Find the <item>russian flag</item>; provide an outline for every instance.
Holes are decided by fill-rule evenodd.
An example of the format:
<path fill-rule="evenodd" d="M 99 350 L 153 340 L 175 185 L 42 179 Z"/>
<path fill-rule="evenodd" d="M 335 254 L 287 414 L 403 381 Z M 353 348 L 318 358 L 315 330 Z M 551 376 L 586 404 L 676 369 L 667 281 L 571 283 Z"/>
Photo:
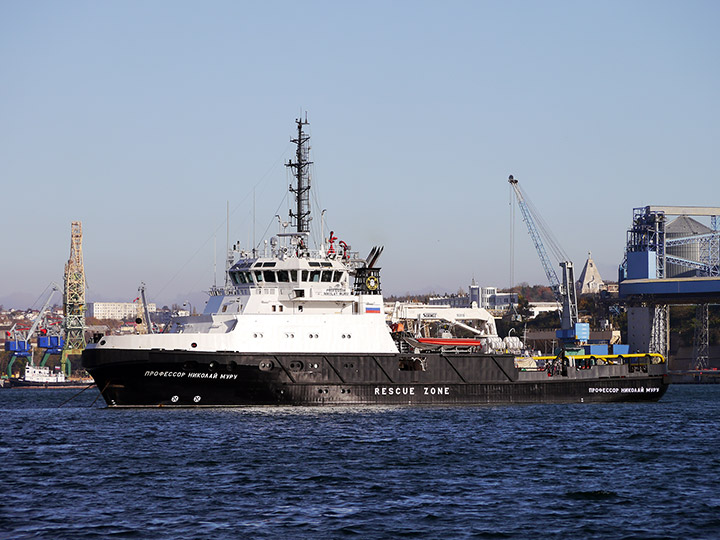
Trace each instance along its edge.
<path fill-rule="evenodd" d="M 365 309 L 365 313 L 380 313 L 380 308 L 378 307 L 366 307 Z"/>

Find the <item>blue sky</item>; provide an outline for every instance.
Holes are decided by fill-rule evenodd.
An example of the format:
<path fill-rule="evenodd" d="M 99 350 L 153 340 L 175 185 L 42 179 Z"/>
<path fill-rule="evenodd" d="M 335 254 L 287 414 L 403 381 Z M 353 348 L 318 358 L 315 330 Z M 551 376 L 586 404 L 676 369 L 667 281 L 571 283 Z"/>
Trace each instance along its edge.
<path fill-rule="evenodd" d="M 286 191 L 290 179 L 283 163 L 291 157 L 295 118 L 307 111 L 310 126 L 315 196 L 330 229 L 362 254 L 381 243 L 384 293 L 454 292 L 474 278 L 482 285 L 510 286 L 511 217 L 508 175 L 513 173 L 579 269 L 590 250 L 604 279 L 616 279 L 634 207 L 651 204 L 720 206 L 717 153 L 720 136 L 720 36 L 720 4 L 712 1 L 665 2 L 661 1 L 348 2 L 0 1 L 0 176 L 2 180 L 0 304 L 34 301 L 52 280 L 60 283 L 69 251 L 71 220 L 83 221 L 87 300 L 131 301 L 144 280 L 150 300 L 161 304 L 194 299 L 214 281 L 214 254 L 221 277 L 226 241 L 226 208 L 229 203 L 231 240 L 250 246 L 255 192 L 255 236 L 276 231 L 274 214 L 287 215 Z M 546 283 L 544 272 L 524 226 L 516 212 L 514 282 Z"/>

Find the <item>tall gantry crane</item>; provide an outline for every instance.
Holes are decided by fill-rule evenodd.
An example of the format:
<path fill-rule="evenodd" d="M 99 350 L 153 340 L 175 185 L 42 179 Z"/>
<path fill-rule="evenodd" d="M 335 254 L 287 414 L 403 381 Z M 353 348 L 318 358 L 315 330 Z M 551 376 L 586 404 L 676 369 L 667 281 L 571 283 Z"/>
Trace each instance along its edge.
<path fill-rule="evenodd" d="M 532 205 L 521 189 L 517 180 L 510 174 L 508 181 L 513 189 L 521 212 L 542 264 L 548 281 L 556 299 L 562 305 L 561 326 L 563 334 L 558 336 L 564 339 L 574 337 L 575 327 L 578 322 L 578 311 L 573 264 L 553 235 L 539 213 Z M 562 282 L 558 277 L 545 247 L 546 242 L 563 271 Z M 573 335 L 568 334 L 571 330 Z"/>
<path fill-rule="evenodd" d="M 86 345 L 85 334 L 85 291 L 86 285 L 82 249 L 82 225 L 80 221 L 71 222 L 71 234 L 70 257 L 65 266 L 63 303 L 64 307 L 64 324 L 65 342 L 61 357 L 61 364 L 63 372 L 69 376 L 71 372 L 71 366 L 68 355 L 80 355 Z"/>

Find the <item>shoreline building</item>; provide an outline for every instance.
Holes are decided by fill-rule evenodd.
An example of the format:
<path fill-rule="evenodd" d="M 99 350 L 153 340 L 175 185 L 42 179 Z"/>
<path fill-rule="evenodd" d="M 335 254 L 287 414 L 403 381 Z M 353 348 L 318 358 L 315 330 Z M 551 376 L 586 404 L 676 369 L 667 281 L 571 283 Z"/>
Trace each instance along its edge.
<path fill-rule="evenodd" d="M 455 308 L 460 308 L 471 307 L 474 301 L 478 307 L 491 311 L 500 311 L 504 312 L 510 310 L 513 305 L 517 305 L 518 301 L 518 293 L 506 293 L 498 292 L 496 287 L 481 287 L 473 280 L 469 287 L 469 294 L 459 295 L 447 295 L 429 298 L 428 305 L 443 305 Z"/>
<path fill-rule="evenodd" d="M 113 319 L 117 320 L 130 319 L 136 319 L 138 302 L 93 302 L 87 304 L 87 316 L 99 319 Z M 156 312 L 156 303 L 147 303 L 148 311 L 151 314 Z"/>
<path fill-rule="evenodd" d="M 602 279 L 593 260 L 590 252 L 588 252 L 588 257 L 579 278 L 577 282 L 577 290 L 579 294 L 598 294 L 602 291 L 607 290 L 607 286 Z"/>

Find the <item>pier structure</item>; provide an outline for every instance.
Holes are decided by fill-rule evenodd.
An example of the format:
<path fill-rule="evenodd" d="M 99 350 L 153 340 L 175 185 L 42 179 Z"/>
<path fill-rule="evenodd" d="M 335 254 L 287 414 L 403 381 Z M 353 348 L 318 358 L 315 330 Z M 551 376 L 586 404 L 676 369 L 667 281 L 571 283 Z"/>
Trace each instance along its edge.
<path fill-rule="evenodd" d="M 628 339 L 631 352 L 646 350 L 667 356 L 669 344 L 669 304 L 697 305 L 697 321 L 694 349 L 694 367 L 699 373 L 708 368 L 709 335 L 708 328 L 708 305 L 720 303 L 720 232 L 718 228 L 719 207 L 671 206 L 647 206 L 634 209 L 632 227 L 628 230 L 625 257 L 619 269 L 619 295 L 628 303 Z M 710 217 L 710 228 L 694 220 L 693 216 Z M 674 221 L 668 223 L 668 216 L 678 216 Z"/>

